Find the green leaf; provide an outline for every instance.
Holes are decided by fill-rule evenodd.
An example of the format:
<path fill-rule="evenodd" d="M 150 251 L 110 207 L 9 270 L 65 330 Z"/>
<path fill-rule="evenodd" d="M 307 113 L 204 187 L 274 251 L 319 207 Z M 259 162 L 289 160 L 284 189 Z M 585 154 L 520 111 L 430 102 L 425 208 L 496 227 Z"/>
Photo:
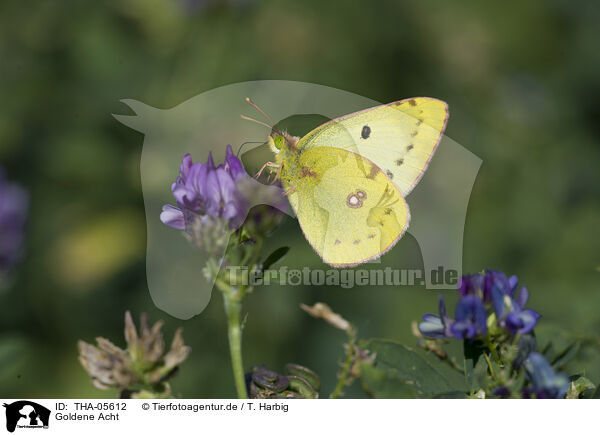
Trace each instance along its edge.
<path fill-rule="evenodd" d="M 586 398 L 591 398 L 595 393 L 596 387 L 593 382 L 581 375 L 574 375 L 570 377 L 570 382 L 569 389 L 567 393 L 567 398 L 571 399 Z"/>
<path fill-rule="evenodd" d="M 367 393 L 376 398 L 393 398 L 432 397 L 446 393 L 454 393 L 461 390 L 464 397 L 465 385 L 462 375 L 449 367 L 441 361 L 429 361 L 417 351 L 392 341 L 379 339 L 373 339 L 361 342 L 360 346 L 376 356 L 374 363 L 362 363 L 360 370 L 361 382 Z"/>
<path fill-rule="evenodd" d="M 301 378 L 309 384 L 314 391 L 319 391 L 321 386 L 321 382 L 319 376 L 313 371 L 305 367 L 298 364 L 289 363 L 285 365 L 285 369 L 286 375 L 291 376 L 296 376 Z"/>
<path fill-rule="evenodd" d="M 310 383 L 305 379 L 301 377 L 293 375 L 289 375 L 291 376 L 287 376 L 289 383 L 288 389 L 296 392 L 300 394 L 304 398 L 318 398 L 318 392 L 314 390 Z"/>
<path fill-rule="evenodd" d="M 263 263 L 263 270 L 267 270 L 273 265 L 280 260 L 289 252 L 290 248 L 286 246 L 287 247 L 282 247 L 277 249 L 270 254 L 265 260 Z"/>
<path fill-rule="evenodd" d="M 593 399 L 596 391 L 595 389 L 586 389 L 582 391 L 579 396 L 579 399 Z"/>
<path fill-rule="evenodd" d="M 564 368 L 567 363 L 571 360 L 576 357 L 581 345 L 580 340 L 572 343 L 565 348 L 560 352 L 551 360 L 551 364 L 555 369 L 559 369 Z"/>
<path fill-rule="evenodd" d="M 362 387 L 371 397 L 380 399 L 389 398 L 414 398 L 421 397 L 420 393 L 413 384 L 409 384 L 408 381 L 402 379 L 393 374 L 377 368 L 367 363 L 362 363 L 360 369 L 360 378 Z"/>
<path fill-rule="evenodd" d="M 482 357 L 484 349 L 486 349 L 485 345 L 480 341 L 464 340 L 464 346 L 463 350 L 464 358 L 465 375 L 467 383 L 471 391 L 475 391 L 482 387 L 482 377 L 484 376 L 487 369 L 487 364 L 484 358 Z"/>
<path fill-rule="evenodd" d="M 555 370 L 562 370 L 568 362 L 577 356 L 581 345 L 581 341 L 577 339 L 567 332 L 560 328 L 552 325 L 547 325 L 536 328 L 536 333 L 538 344 L 540 351 L 548 360 Z"/>

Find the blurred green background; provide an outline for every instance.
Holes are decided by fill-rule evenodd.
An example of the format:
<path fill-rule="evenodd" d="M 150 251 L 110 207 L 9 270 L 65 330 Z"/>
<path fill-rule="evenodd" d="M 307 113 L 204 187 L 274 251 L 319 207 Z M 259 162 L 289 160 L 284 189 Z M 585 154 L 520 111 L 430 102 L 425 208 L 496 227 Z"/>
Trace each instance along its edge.
<path fill-rule="evenodd" d="M 191 320 L 180 322 L 155 308 L 147 291 L 145 269 L 145 222 L 139 172 L 143 136 L 113 120 L 111 113 L 129 113 L 118 101 L 129 97 L 159 108 L 170 108 L 200 93 L 225 84 L 258 79 L 298 80 L 336 87 L 385 102 L 412 96 L 433 96 L 449 102 L 451 116 L 446 134 L 484 160 L 469 203 L 464 242 L 464 272 L 493 268 L 517 275 L 532 293 L 529 305 L 543 315 L 540 325 L 556 325 L 581 337 L 600 334 L 600 240 L 598 229 L 600 214 L 600 3 L 580 0 L 485 2 L 476 1 L 360 2 L 284 1 L 116 0 L 99 2 L 56 1 L 2 2 L 0 9 L 0 160 L 10 179 L 21 182 L 31 193 L 31 208 L 26 257 L 16 271 L 14 285 L 0 295 L 0 397 L 110 397 L 115 393 L 96 390 L 77 361 L 76 341 L 102 335 L 122 346 L 123 313 L 148 311 L 151 320 L 165 319 L 168 339 L 178 325 L 194 351 L 171 386 L 183 397 L 233 397 L 222 301 L 216 292 L 206 311 Z M 358 326 L 361 337 L 381 336 L 413 345 L 409 324 L 423 313 L 437 310 L 437 294 L 420 288 L 312 288 L 273 286 L 259 289 L 246 300 L 247 323 L 244 339 L 245 366 L 263 362 L 277 371 L 288 361 L 307 365 L 322 375 L 325 395 L 331 391 L 342 354 L 343 334 L 308 316 L 297 305 L 323 300 Z M 290 244 L 307 264 L 318 264 L 318 259 L 305 242 L 296 222 L 288 218 L 270 242 Z M 573 363 L 573 370 L 586 372 L 595 382 L 600 381 L 600 355 L 588 349 Z M 416 241 L 408 236 L 386 257 L 386 266 Z M 356 387 L 347 396 L 362 397 Z"/>

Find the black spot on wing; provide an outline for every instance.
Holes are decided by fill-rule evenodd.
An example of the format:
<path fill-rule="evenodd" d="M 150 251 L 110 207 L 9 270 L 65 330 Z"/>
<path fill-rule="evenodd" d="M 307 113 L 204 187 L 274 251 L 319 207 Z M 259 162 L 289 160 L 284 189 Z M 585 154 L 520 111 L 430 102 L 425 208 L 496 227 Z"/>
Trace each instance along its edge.
<path fill-rule="evenodd" d="M 395 160 L 397 161 L 395 162 L 397 166 L 399 166 L 403 164 L 404 163 L 404 159 L 400 158 L 402 159 Z"/>
<path fill-rule="evenodd" d="M 362 139 L 366 139 L 370 136 L 371 130 L 369 126 L 368 125 L 364 125 L 361 132 L 361 137 Z"/>
<path fill-rule="evenodd" d="M 408 151 L 412 150 L 412 149 L 415 147 L 411 144 L 407 146 L 406 149 Z"/>
<path fill-rule="evenodd" d="M 387 170 L 386 173 L 387 176 L 390 180 L 393 179 L 393 173 L 389 170 Z"/>

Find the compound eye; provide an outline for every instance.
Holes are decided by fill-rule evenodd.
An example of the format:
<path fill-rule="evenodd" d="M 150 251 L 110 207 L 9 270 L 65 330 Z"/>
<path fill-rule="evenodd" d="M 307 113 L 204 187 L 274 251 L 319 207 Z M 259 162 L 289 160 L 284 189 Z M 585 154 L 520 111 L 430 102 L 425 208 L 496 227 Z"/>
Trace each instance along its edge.
<path fill-rule="evenodd" d="M 279 150 L 281 150 L 283 147 L 285 143 L 285 138 L 282 136 L 277 136 L 274 140 L 275 147 Z"/>

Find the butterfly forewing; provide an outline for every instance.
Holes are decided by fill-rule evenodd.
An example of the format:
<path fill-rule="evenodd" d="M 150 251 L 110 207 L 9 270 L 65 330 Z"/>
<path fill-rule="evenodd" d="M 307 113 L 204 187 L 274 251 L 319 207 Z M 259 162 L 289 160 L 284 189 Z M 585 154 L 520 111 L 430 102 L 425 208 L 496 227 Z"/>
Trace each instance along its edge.
<path fill-rule="evenodd" d="M 324 124 L 309 133 L 298 142 L 298 147 L 303 150 L 321 147 L 332 147 L 346 150 L 359 154 L 377 165 L 385 175 L 397 186 L 405 197 L 411 191 L 421 178 L 440 140 L 446 125 L 448 114 L 447 104 L 442 101 L 430 98 L 414 98 L 376 107 L 341 117 Z"/>

